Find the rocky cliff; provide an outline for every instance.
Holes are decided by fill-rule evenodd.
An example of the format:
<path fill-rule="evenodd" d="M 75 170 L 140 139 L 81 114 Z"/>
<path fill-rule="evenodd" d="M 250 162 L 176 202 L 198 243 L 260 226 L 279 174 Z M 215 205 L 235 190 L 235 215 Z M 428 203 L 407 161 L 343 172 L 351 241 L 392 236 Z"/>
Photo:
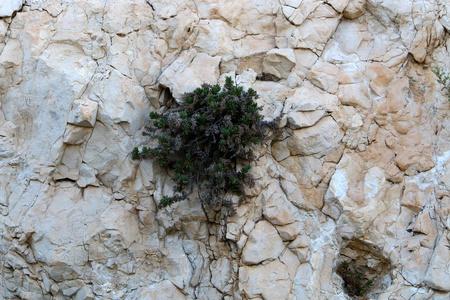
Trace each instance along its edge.
<path fill-rule="evenodd" d="M 363 294 L 374 299 L 448 299 L 450 294 L 450 185 L 449 102 L 431 70 L 435 67 L 450 71 L 450 3 L 442 0 L 2 0 L 0 4 L 0 298 L 10 299 L 350 299 L 348 276 L 342 263 L 349 265 L 368 288 Z M 281 118 L 282 135 L 259 149 L 259 158 L 251 169 L 257 185 L 246 190 L 248 201 L 230 218 L 221 211 L 205 211 L 195 198 L 160 210 L 157 206 L 163 195 L 173 189 L 170 177 L 151 160 L 137 162 L 130 159 L 132 147 L 149 144 L 150 138 L 141 135 L 150 111 L 163 110 L 169 102 L 205 82 L 222 82 L 226 76 L 258 91 L 265 119 Z"/>

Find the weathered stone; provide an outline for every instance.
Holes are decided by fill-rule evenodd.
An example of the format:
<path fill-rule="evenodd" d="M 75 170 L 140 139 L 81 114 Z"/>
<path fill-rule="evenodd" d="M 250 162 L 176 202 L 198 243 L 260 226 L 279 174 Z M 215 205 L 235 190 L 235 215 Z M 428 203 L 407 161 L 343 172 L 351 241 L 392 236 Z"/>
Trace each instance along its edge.
<path fill-rule="evenodd" d="M 315 1 L 298 1 L 300 2 L 292 3 L 287 3 L 288 6 L 296 9 L 290 13 L 288 18 L 290 22 L 294 24 L 295 25 L 301 25 L 305 20 L 320 4 L 319 2 Z"/>
<path fill-rule="evenodd" d="M 0 55 L 0 65 L 1 65 L 6 68 L 10 68 L 12 67 L 21 65 L 23 61 L 23 52 L 21 46 L 20 41 L 16 39 L 13 39 L 7 42 L 2 52 Z"/>
<path fill-rule="evenodd" d="M 152 10 L 146 2 L 142 0 L 133 0 L 133 5 L 120 1 L 115 0 L 105 5 L 105 15 L 103 16 L 102 27 L 106 32 L 114 34 L 126 34 L 139 29 L 149 26 L 153 20 L 152 15 Z M 126 14 L 126 18 L 122 17 Z"/>
<path fill-rule="evenodd" d="M 261 297 L 265 299 L 287 299 L 292 283 L 289 276 L 288 267 L 278 260 L 276 260 L 265 265 L 253 266 L 245 266 L 240 268 L 239 275 L 240 288 L 242 289 L 246 296 L 250 298 Z"/>
<path fill-rule="evenodd" d="M 293 43 L 296 48 L 307 48 L 317 53 L 322 51 L 326 42 L 335 30 L 339 22 L 339 14 L 330 6 L 321 4 L 315 8 L 314 12 L 308 16 L 306 20 L 302 22 L 300 26 L 293 33 L 294 42 Z M 315 5 L 320 4 L 320 2 L 314 1 L 307 1 Z"/>
<path fill-rule="evenodd" d="M 221 20 L 213 20 L 209 21 L 201 20 L 198 27 L 199 32 L 194 47 L 199 49 L 211 56 L 222 55 L 227 55 L 233 51 L 233 46 L 232 39 L 230 36 L 230 31 L 233 30 L 227 23 Z"/>
<path fill-rule="evenodd" d="M 324 61 L 318 60 L 311 69 L 309 73 L 307 78 L 315 85 L 323 90 L 328 92 L 334 95 L 338 90 L 338 80 L 339 68 L 334 65 Z"/>
<path fill-rule="evenodd" d="M 295 239 L 301 231 L 303 227 L 300 222 L 296 222 L 283 226 L 276 226 L 276 228 L 281 238 L 285 241 L 290 241 Z"/>
<path fill-rule="evenodd" d="M 330 117 L 325 117 L 318 122 L 315 126 L 297 130 L 294 130 L 292 136 L 287 139 L 286 142 L 291 155 L 308 155 L 320 153 L 328 153 L 332 151 L 337 147 L 343 136 L 343 134 L 337 123 Z"/>
<path fill-rule="evenodd" d="M 289 75 L 292 69 L 296 65 L 296 60 L 293 49 L 274 49 L 267 52 L 264 58 L 263 63 L 263 74 L 269 74 L 279 79 L 286 79 Z"/>
<path fill-rule="evenodd" d="M 198 87 L 203 83 L 216 84 L 219 76 L 219 72 L 218 68 L 220 61 L 220 57 L 212 57 L 203 53 L 198 53 L 194 50 L 186 52 L 181 56 L 164 71 L 159 79 L 160 84 L 167 87 L 171 90 L 173 96 L 179 101 L 184 93 L 193 91 L 197 87 Z"/>
<path fill-rule="evenodd" d="M 64 133 L 64 143 L 71 145 L 77 145 L 81 144 L 85 142 L 89 139 L 91 132 L 92 134 L 92 129 L 71 125 L 69 123 L 66 127 L 66 131 Z"/>
<path fill-rule="evenodd" d="M 399 168 L 394 164 L 390 164 L 386 170 L 386 172 L 385 170 L 386 179 L 395 183 L 399 183 L 401 182 L 403 178 L 403 174 Z"/>
<path fill-rule="evenodd" d="M 68 123 L 74 125 L 84 127 L 94 127 L 96 121 L 97 115 L 98 103 L 94 101 L 87 99 L 82 99 L 80 100 L 75 100 L 71 111 L 69 115 Z"/>
<path fill-rule="evenodd" d="M 93 292 L 92 293 L 92 289 L 85 286 L 83 287 L 81 287 L 79 291 L 77 293 L 74 299 L 75 300 L 94 300 L 95 298 L 95 296 Z"/>
<path fill-rule="evenodd" d="M 169 280 L 165 280 L 160 282 L 141 289 L 136 295 L 139 299 L 152 300 L 160 300 L 167 299 L 167 297 L 171 299 L 186 299 L 186 296 L 178 290 L 176 286 L 172 284 Z"/>
<path fill-rule="evenodd" d="M 295 222 L 298 216 L 298 212 L 295 206 L 288 201 L 284 194 L 280 189 L 280 191 L 273 193 L 268 200 L 264 207 L 263 212 L 264 217 L 270 222 L 274 225 L 279 225 L 283 226 Z"/>
<path fill-rule="evenodd" d="M 363 84 L 350 84 L 340 85 L 338 91 L 338 97 L 342 104 L 347 105 L 358 107 L 361 107 L 365 109 L 370 109 L 371 105 L 369 97 L 369 90 L 366 85 L 362 83 Z"/>
<path fill-rule="evenodd" d="M 339 256 L 360 260 L 367 275 L 375 280 L 369 299 L 449 299 L 448 236 L 445 228 L 450 227 L 449 124 L 447 95 L 431 70 L 438 66 L 448 73 L 450 8 L 446 1 L 376 0 L 248 0 L 236 1 L 214 0 L 110 0 L 43 1 L 3 0 L 0 5 L 0 225 L 0 299 L 242 299 L 348 299 L 336 270 Z M 189 200 L 161 209 L 156 206 L 164 195 L 172 195 L 174 182 L 154 160 L 131 161 L 131 149 L 151 144 L 153 138 L 141 135 L 152 111 L 162 112 L 176 107 L 183 94 L 205 83 L 220 84 L 230 75 L 239 85 L 257 90 L 264 120 L 279 120 L 280 130 L 256 148 L 251 171 L 256 185 L 244 189 L 246 201 L 230 217 L 224 208 L 203 206 L 194 188 Z M 362 248 L 381 257 L 362 255 Z M 359 249 L 346 246 L 360 240 Z"/>
<path fill-rule="evenodd" d="M 326 114 L 324 110 L 315 110 L 317 111 L 305 112 L 300 111 L 294 112 L 290 112 L 287 116 L 287 121 L 288 126 L 292 129 L 298 129 L 306 127 L 310 127 L 314 125 Z"/>
<path fill-rule="evenodd" d="M 22 5 L 24 4 L 24 0 L 5 0 L 0 6 L 0 17 L 9 17 L 13 15 L 13 13 L 21 9 Z"/>
<path fill-rule="evenodd" d="M 365 1 L 363 0 L 350 0 L 345 8 L 346 9 L 342 12 L 344 13 L 344 17 L 351 20 L 356 19 L 363 15 L 365 12 L 365 7 L 364 9 Z"/>
<path fill-rule="evenodd" d="M 280 255 L 284 248 L 283 243 L 276 230 L 269 222 L 265 221 L 259 221 L 251 232 L 242 253 L 242 259 L 244 263 L 249 264 L 257 264 L 263 261 L 276 259 Z"/>
<path fill-rule="evenodd" d="M 227 258 L 223 257 L 222 257 L 217 260 L 212 262 L 211 264 L 212 270 L 211 282 L 219 291 L 224 292 L 228 292 L 230 288 L 229 286 L 229 282 L 232 277 L 232 267 L 230 262 Z"/>

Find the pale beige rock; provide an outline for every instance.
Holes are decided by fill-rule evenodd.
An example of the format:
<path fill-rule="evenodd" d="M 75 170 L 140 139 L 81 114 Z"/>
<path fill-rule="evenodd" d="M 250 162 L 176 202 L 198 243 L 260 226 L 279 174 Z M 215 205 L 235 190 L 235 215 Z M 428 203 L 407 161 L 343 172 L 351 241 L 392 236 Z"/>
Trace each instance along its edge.
<path fill-rule="evenodd" d="M 274 225 L 285 225 L 290 224 L 295 222 L 298 216 L 298 212 L 294 205 L 289 202 L 283 192 L 279 191 L 272 194 L 265 205 L 263 209 L 263 215 L 268 221 Z"/>
<path fill-rule="evenodd" d="M 24 0 L 4 0 L 0 5 L 0 17 L 8 17 L 12 16 L 13 13 L 21 9 L 22 5 L 24 4 Z"/>
<path fill-rule="evenodd" d="M 303 86 L 295 90 L 294 94 L 286 99 L 284 108 L 282 113 L 287 113 L 290 111 L 299 111 L 308 112 L 318 110 L 324 110 L 333 111 L 336 107 L 339 102 L 338 98 L 335 96 L 327 93 L 310 83 L 306 82 Z"/>
<path fill-rule="evenodd" d="M 320 1 L 314 1 L 308 0 L 310 1 L 300 1 L 293 3 L 285 3 L 288 5 L 293 8 L 298 8 L 291 12 L 289 17 L 287 16 L 286 16 L 292 24 L 297 25 L 301 25 L 310 14 L 320 5 Z"/>
<path fill-rule="evenodd" d="M 239 276 L 240 287 L 246 296 L 250 298 L 261 297 L 264 299 L 286 299 L 292 285 L 287 266 L 278 260 L 276 260 L 265 265 L 240 267 Z"/>
<path fill-rule="evenodd" d="M 164 71 L 159 79 L 160 84 L 170 88 L 173 96 L 179 101 L 184 93 L 192 91 L 203 83 L 216 84 L 219 76 L 219 71 L 218 69 L 220 61 L 220 57 L 212 57 L 203 53 L 198 53 L 194 50 L 185 53 L 172 64 Z"/>
<path fill-rule="evenodd" d="M 312 296 L 311 289 L 309 283 L 311 279 L 313 271 L 310 263 L 304 263 L 300 265 L 300 266 L 297 270 L 296 277 L 295 275 L 294 282 L 294 286 L 293 288 L 295 292 L 296 298 L 297 299 L 304 299 L 311 298 Z"/>
<path fill-rule="evenodd" d="M 106 32 L 116 34 L 126 34 L 139 29 L 149 26 L 153 20 L 152 15 L 153 15 L 151 7 L 143 0 L 133 0 L 132 4 L 116 0 L 109 2 L 105 5 L 105 14 L 103 18 L 102 27 Z"/>
<path fill-rule="evenodd" d="M 283 226 L 276 226 L 276 228 L 281 238 L 285 241 L 290 241 L 295 239 L 301 231 L 303 227 L 300 222 L 296 222 Z"/>
<path fill-rule="evenodd" d="M 289 88 L 284 85 L 277 82 L 267 81 L 256 81 L 251 87 L 257 91 L 258 91 L 259 98 L 257 99 L 257 103 L 262 106 L 261 114 L 264 114 L 266 120 L 272 120 L 276 118 L 281 116 L 283 109 L 283 100 L 292 96 L 293 90 Z"/>
<path fill-rule="evenodd" d="M 338 166 L 331 179 L 328 191 L 325 196 L 325 202 L 338 200 L 346 219 L 353 224 L 358 224 L 357 228 L 367 228 L 378 215 L 386 209 L 386 204 L 383 200 L 388 187 L 388 184 L 384 176 L 384 171 L 380 168 L 374 167 L 366 171 L 367 172 L 363 177 L 364 171 L 364 162 L 356 153 L 346 153 L 341 159 Z"/>
<path fill-rule="evenodd" d="M 242 252 L 242 259 L 244 263 L 249 265 L 256 264 L 266 260 L 271 260 L 275 259 L 280 255 L 284 248 L 284 246 L 282 241 L 273 225 L 266 221 L 259 221 L 251 232 L 248 239 L 246 244 Z"/>
<path fill-rule="evenodd" d="M 445 228 L 450 227 L 449 127 L 448 102 L 431 69 L 437 66 L 449 70 L 449 6 L 443 1 L 332 0 L 326 1 L 304 0 L 193 0 L 114 0 L 34 1 L 24 1 L 0 0 L 0 15 L 10 3 L 17 5 L 0 19 L 0 227 L 1 299 L 226 299 L 348 299 L 335 268 L 343 256 L 357 258 L 371 270 L 369 275 L 388 272 L 374 282 L 372 299 L 448 299 L 448 236 Z M 259 93 L 258 103 L 265 120 L 280 119 L 280 131 L 256 149 L 257 160 L 251 165 L 256 185 L 245 189 L 247 201 L 237 208 L 237 215 L 225 217 L 225 209 L 203 207 L 193 189 L 191 199 L 160 210 L 157 206 L 163 195 L 173 194 L 173 180 L 152 160 L 132 161 L 129 156 L 133 147 L 151 144 L 151 137 L 140 135 L 151 111 L 175 108 L 182 94 L 204 83 L 222 83 L 226 76 Z M 78 120 L 72 105 L 83 98 L 98 103 L 98 111 L 87 121 Z M 284 63 L 267 66 L 270 55 Z M 350 251 L 347 242 L 367 245 Z M 385 270 L 379 269 L 380 260 L 386 260 Z M 373 254 L 362 255 L 364 248 Z"/>
<path fill-rule="evenodd" d="M 349 0 L 330 0 L 326 3 L 329 3 L 337 12 L 342 13 L 347 6 L 348 6 L 349 2 Z"/>
<path fill-rule="evenodd" d="M 350 0 L 345 8 L 343 12 L 344 13 L 344 17 L 351 20 L 356 19 L 363 15 L 365 12 L 365 7 L 364 9 L 365 1 L 363 0 Z"/>
<path fill-rule="evenodd" d="M 388 88 L 389 84 L 394 77 L 395 73 L 386 66 L 382 64 L 377 63 L 373 63 L 368 65 L 366 71 L 367 69 L 367 75 L 370 80 L 370 87 L 378 96 L 386 95 Z"/>
<path fill-rule="evenodd" d="M 320 53 L 324 49 L 324 45 L 335 30 L 339 22 L 340 17 L 336 11 L 330 6 L 321 4 L 308 17 L 298 28 L 294 30 L 293 37 L 294 39 L 293 44 L 295 48 L 306 48 L 310 49 L 316 53 Z M 320 2 L 314 1 L 309 1 L 315 4 Z"/>
<path fill-rule="evenodd" d="M 54 176 L 55 179 L 68 179 L 77 180 L 80 166 L 82 161 L 81 153 L 80 152 L 80 148 L 76 146 L 67 146 L 65 150 L 62 158 L 60 163 L 56 169 Z"/>
<path fill-rule="evenodd" d="M 149 102 L 146 98 L 144 89 L 134 81 L 129 78 L 118 71 L 113 69 L 108 77 L 97 84 L 93 92 L 95 96 L 99 99 L 98 119 L 104 123 L 119 123 L 128 134 L 134 134 L 144 125 L 147 120 L 147 111 L 150 106 Z"/>
<path fill-rule="evenodd" d="M 94 101 L 87 99 L 74 100 L 72 109 L 69 115 L 68 122 L 70 124 L 83 127 L 94 127 L 96 120 L 97 115 L 98 103 Z"/>
<path fill-rule="evenodd" d="M 412 284 L 416 285 L 422 283 L 428 268 L 428 263 L 430 258 L 432 254 L 432 250 L 420 246 L 420 242 L 416 239 L 411 239 L 406 247 L 402 249 L 400 253 L 401 257 L 402 271 L 402 275 L 406 280 Z"/>
<path fill-rule="evenodd" d="M 89 139 L 90 134 L 92 133 L 92 129 L 87 128 L 68 124 L 66 127 L 66 131 L 64 133 L 64 143 L 71 145 L 77 145 L 81 144 L 85 142 Z"/>
<path fill-rule="evenodd" d="M 290 155 L 290 149 L 289 149 L 286 141 L 280 141 L 282 142 L 277 142 L 272 145 L 271 150 L 272 151 L 271 153 L 275 160 L 280 161 L 281 161 L 289 157 Z"/>
<path fill-rule="evenodd" d="M 226 22 L 219 20 L 215 20 L 207 21 L 201 20 L 198 27 L 199 33 L 196 41 L 194 45 L 197 48 L 211 56 L 222 55 L 230 54 L 233 50 L 233 46 L 232 39 L 230 36 L 230 30 L 232 30 Z"/>
<path fill-rule="evenodd" d="M 317 111 L 305 112 L 300 111 L 294 112 L 290 112 L 287 116 L 287 126 L 291 128 L 292 129 L 298 129 L 308 127 L 310 127 L 314 125 L 322 118 L 327 114 L 324 110 L 315 110 Z"/>
<path fill-rule="evenodd" d="M 211 265 L 212 271 L 211 282 L 218 290 L 222 292 L 226 292 L 230 290 L 229 282 L 232 276 L 232 267 L 230 262 L 227 258 L 223 257 L 222 257 L 217 260 L 212 262 Z"/>
<path fill-rule="evenodd" d="M 286 79 L 289 75 L 293 67 L 295 67 L 296 61 L 293 49 L 273 49 L 266 53 L 263 62 L 263 73 L 272 75 L 280 79 Z"/>
<path fill-rule="evenodd" d="M 140 299 L 153 300 L 160 300 L 167 299 L 168 296 L 171 299 L 186 299 L 186 296 L 181 293 L 176 286 L 168 280 L 165 280 L 158 283 L 151 285 L 140 290 L 136 296 Z"/>
<path fill-rule="evenodd" d="M 99 186 L 99 183 L 96 177 L 97 172 L 98 173 L 95 169 L 84 163 L 82 163 L 79 169 L 79 174 L 77 182 L 77 185 L 81 187 L 94 186 Z"/>
<path fill-rule="evenodd" d="M 17 138 L 15 132 L 16 128 L 17 128 L 14 123 L 8 121 L 1 124 L 0 129 L 0 139 L 2 143 L 0 145 L 0 157 L 4 158 L 11 157 L 13 156 L 18 143 Z"/>
<path fill-rule="evenodd" d="M 395 113 L 405 106 L 407 102 L 407 94 L 410 88 L 408 80 L 405 78 L 397 78 L 391 82 L 388 93 L 387 98 L 388 111 L 391 113 Z"/>
<path fill-rule="evenodd" d="M 448 238 L 443 233 L 439 240 L 432 257 L 430 263 L 429 268 L 425 277 L 425 284 L 430 287 L 437 290 L 441 291 L 450 292 L 450 287 L 449 283 L 450 275 L 448 267 L 448 261 L 450 260 L 448 248 Z"/>
<path fill-rule="evenodd" d="M 16 39 L 11 39 L 13 40 L 8 41 L 3 49 L 2 53 L 0 55 L 0 65 L 1 65 L 6 68 L 10 68 L 14 66 L 18 66 L 22 64 L 23 60 L 23 54 L 21 46 L 20 41 Z"/>
<path fill-rule="evenodd" d="M 236 84 L 237 84 L 244 87 L 244 89 L 247 88 L 247 89 L 252 87 L 252 86 L 255 82 L 257 77 L 257 73 L 252 69 L 248 69 L 250 70 L 245 71 L 240 74 L 236 76 Z"/>
<path fill-rule="evenodd" d="M 339 68 L 334 65 L 321 60 L 318 60 L 311 69 L 307 77 L 313 84 L 327 92 L 334 94 L 338 91 L 338 80 Z"/>
<path fill-rule="evenodd" d="M 357 107 L 361 107 L 368 110 L 371 106 L 369 95 L 369 88 L 363 83 L 359 84 L 348 84 L 340 85 L 338 91 L 338 95 L 337 95 L 339 99 L 343 105 L 348 105 Z"/>
<path fill-rule="evenodd" d="M 390 164 L 386 170 L 385 172 L 386 176 L 386 179 L 391 181 L 395 183 L 399 183 L 401 182 L 403 178 L 403 174 L 399 168 L 394 164 Z"/>
<path fill-rule="evenodd" d="M 284 5 L 289 6 L 295 8 L 299 7 L 299 6 L 302 2 L 302 0 L 283 0 L 280 2 Z"/>
<path fill-rule="evenodd" d="M 426 202 L 426 198 L 424 194 L 420 189 L 416 183 L 412 182 L 406 182 L 405 187 L 401 201 L 401 204 L 405 206 L 414 211 L 419 212 L 423 206 Z"/>
<path fill-rule="evenodd" d="M 320 153 L 328 153 L 335 149 L 342 138 L 343 134 L 338 125 L 331 117 L 325 117 L 318 122 L 315 126 L 293 131 L 292 136 L 287 139 L 286 142 L 291 155 L 308 155 Z"/>

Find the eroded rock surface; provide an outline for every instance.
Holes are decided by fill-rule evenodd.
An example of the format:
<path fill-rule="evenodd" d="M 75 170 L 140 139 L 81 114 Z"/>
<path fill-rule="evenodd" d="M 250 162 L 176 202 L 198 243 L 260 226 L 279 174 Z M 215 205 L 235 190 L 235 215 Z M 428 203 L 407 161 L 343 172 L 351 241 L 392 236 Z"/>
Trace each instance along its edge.
<path fill-rule="evenodd" d="M 449 256 L 450 198 L 450 140 L 449 102 L 431 70 L 437 66 L 450 73 L 450 7 L 447 1 L 339 0 L 249 0 L 237 1 L 215 0 L 172 1 L 116 0 L 2 0 L 0 6 L 0 252 L 1 272 L 0 299 L 350 299 L 337 269 L 342 260 L 353 264 L 365 278 L 375 281 L 366 296 L 378 299 L 448 299 L 450 292 Z M 231 218 L 219 210 L 206 209 L 194 198 L 162 210 L 157 205 L 163 196 L 172 191 L 173 181 L 152 161 L 132 162 L 130 154 L 133 147 L 153 142 L 141 133 L 151 111 L 162 110 L 182 100 L 182 95 L 203 83 L 223 83 L 226 76 L 258 91 L 262 113 L 267 120 L 280 119 L 281 133 L 261 148 L 259 158 L 251 168 L 257 184 L 245 191 L 248 199 Z"/>

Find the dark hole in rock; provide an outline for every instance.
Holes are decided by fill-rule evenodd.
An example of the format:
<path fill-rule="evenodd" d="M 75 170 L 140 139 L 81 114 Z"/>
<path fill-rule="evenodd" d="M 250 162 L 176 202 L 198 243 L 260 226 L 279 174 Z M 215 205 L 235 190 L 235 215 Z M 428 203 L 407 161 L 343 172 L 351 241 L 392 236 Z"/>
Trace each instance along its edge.
<path fill-rule="evenodd" d="M 177 106 L 176 102 L 172 94 L 170 89 L 166 87 L 161 87 L 161 92 L 159 98 L 159 104 L 162 106 L 166 106 L 169 108 L 173 108 Z"/>
<path fill-rule="evenodd" d="M 281 79 L 276 76 L 272 74 L 266 73 L 262 73 L 262 75 L 257 76 L 257 80 L 264 81 L 274 81 L 276 82 L 280 80 Z"/>
<path fill-rule="evenodd" d="M 354 299 L 375 299 L 391 285 L 392 279 L 391 271 L 392 267 L 388 259 L 384 257 L 381 250 L 375 246 L 359 240 L 352 240 L 346 242 L 341 249 L 336 272 L 343 280 L 343 288 L 346 293 Z"/>

